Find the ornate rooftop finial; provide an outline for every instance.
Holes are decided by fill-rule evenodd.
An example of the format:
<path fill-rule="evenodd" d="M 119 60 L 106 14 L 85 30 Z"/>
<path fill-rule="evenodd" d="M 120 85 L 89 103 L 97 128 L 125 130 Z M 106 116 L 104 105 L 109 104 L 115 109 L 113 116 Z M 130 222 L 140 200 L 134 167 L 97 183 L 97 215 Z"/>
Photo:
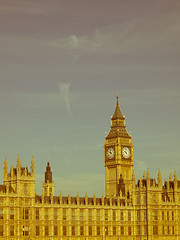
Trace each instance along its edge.
<path fill-rule="evenodd" d="M 32 154 L 32 158 L 31 162 L 34 163 L 34 158 Z"/>
<path fill-rule="evenodd" d="M 17 166 L 20 167 L 21 167 L 21 164 L 20 155 L 18 154 L 17 162 Z"/>
<path fill-rule="evenodd" d="M 113 116 L 111 116 L 111 127 L 110 131 L 106 137 L 106 139 L 109 139 L 118 137 L 129 138 L 130 140 L 131 136 L 128 133 L 126 129 L 125 122 L 125 118 L 122 113 L 119 104 L 119 98 L 117 93 L 117 100 L 115 110 Z"/>
<path fill-rule="evenodd" d="M 169 180 L 172 181 L 172 174 L 170 172 Z"/>
<path fill-rule="evenodd" d="M 159 168 L 158 173 L 158 185 L 161 186 L 162 184 L 162 178 L 161 173 Z"/>
<path fill-rule="evenodd" d="M 115 111 L 111 119 L 114 120 L 118 119 L 123 120 L 125 119 L 121 111 L 119 104 L 119 97 L 117 93 L 117 99 Z"/>
<path fill-rule="evenodd" d="M 5 154 L 5 158 L 4 165 L 7 165 L 7 156 Z"/>
<path fill-rule="evenodd" d="M 150 175 L 149 168 L 147 170 L 147 178 L 150 179 Z"/>
<path fill-rule="evenodd" d="M 177 179 L 176 169 L 174 172 L 174 180 L 178 180 Z"/>
<path fill-rule="evenodd" d="M 52 173 L 51 168 L 49 162 L 48 162 L 46 167 L 45 178 L 45 180 L 46 184 L 48 180 L 50 184 L 52 181 Z"/>

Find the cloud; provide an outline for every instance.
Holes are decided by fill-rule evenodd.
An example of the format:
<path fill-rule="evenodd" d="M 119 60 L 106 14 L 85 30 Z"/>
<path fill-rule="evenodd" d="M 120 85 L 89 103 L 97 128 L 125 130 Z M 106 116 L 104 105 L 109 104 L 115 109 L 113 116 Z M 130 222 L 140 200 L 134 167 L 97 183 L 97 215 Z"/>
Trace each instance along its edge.
<path fill-rule="evenodd" d="M 70 107 L 70 90 L 69 92 L 70 88 L 70 83 L 59 83 L 59 89 L 60 95 L 61 95 L 63 100 L 65 103 L 67 111 L 68 112 L 71 117 L 72 115 Z"/>
<path fill-rule="evenodd" d="M 75 53 L 91 53 L 100 52 L 104 54 L 133 54 L 135 53 L 141 55 L 147 54 L 170 53 L 175 53 L 179 52 L 179 42 L 178 40 L 180 36 L 180 22 L 179 17 L 174 11 L 173 13 L 150 16 L 142 15 L 128 21 L 117 24 L 110 25 L 106 27 L 97 30 L 91 35 L 79 35 L 73 34 L 63 38 L 60 38 L 50 43 L 52 46 L 57 48 L 64 49 L 71 51 L 75 51 Z"/>

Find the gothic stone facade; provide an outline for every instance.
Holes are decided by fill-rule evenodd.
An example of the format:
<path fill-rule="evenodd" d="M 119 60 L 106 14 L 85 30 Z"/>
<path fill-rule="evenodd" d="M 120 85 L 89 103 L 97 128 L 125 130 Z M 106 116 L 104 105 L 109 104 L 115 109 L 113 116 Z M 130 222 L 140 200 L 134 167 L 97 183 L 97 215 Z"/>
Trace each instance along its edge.
<path fill-rule="evenodd" d="M 90 240 L 94 239 L 99 240 L 120 240 L 124 239 L 129 240 L 151 240 L 156 239 L 163 240 L 176 240 L 180 239 L 180 181 L 177 180 L 176 171 L 174 174 L 174 178 L 170 175 L 169 179 L 163 183 L 160 171 L 156 180 L 151 178 L 148 170 L 136 184 L 133 169 L 133 146 L 131 138 L 126 129 L 125 124 L 125 119 L 120 109 L 117 96 L 117 101 L 115 110 L 111 120 L 111 128 L 105 140 L 104 149 L 105 180 L 106 182 L 106 195 L 98 199 L 95 195 L 91 198 L 86 196 L 81 198 L 78 194 L 76 197 L 69 196 L 54 196 L 54 183 L 51 170 L 49 163 L 47 164 L 43 186 L 42 196 L 38 196 L 35 192 L 35 172 L 34 159 L 32 158 L 30 171 L 25 167 L 21 166 L 20 156 L 18 156 L 16 168 L 11 167 L 8 173 L 8 164 L 6 158 L 4 164 L 4 180 L 3 185 L 0 185 L 0 239 L 19 239 L 33 239 L 53 240 L 57 239 L 66 240 Z"/>

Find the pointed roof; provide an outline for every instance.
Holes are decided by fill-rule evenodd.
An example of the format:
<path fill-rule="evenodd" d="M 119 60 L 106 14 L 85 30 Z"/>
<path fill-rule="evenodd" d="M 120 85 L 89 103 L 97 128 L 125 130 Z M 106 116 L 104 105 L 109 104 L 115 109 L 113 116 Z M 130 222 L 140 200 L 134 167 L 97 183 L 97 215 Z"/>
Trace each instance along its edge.
<path fill-rule="evenodd" d="M 113 115 L 111 119 L 114 120 L 118 119 L 123 120 L 125 119 L 121 111 L 119 104 L 119 98 L 117 94 L 117 101 L 115 110 Z"/>
<path fill-rule="evenodd" d="M 8 163 L 7 162 L 7 156 L 5 154 L 5 158 L 4 165 L 6 165 L 6 167 Z"/>
<path fill-rule="evenodd" d="M 21 164 L 20 155 L 18 154 L 17 162 L 17 166 L 21 166 Z"/>
<path fill-rule="evenodd" d="M 118 94 L 117 96 L 117 101 L 115 110 L 113 115 L 111 119 L 112 120 L 111 127 L 111 128 L 106 138 L 106 139 L 110 139 L 119 137 L 128 138 L 130 139 L 131 137 L 128 133 L 126 129 L 125 122 L 125 118 L 122 113 L 119 105 Z M 118 120 L 120 121 L 115 121 Z"/>
<path fill-rule="evenodd" d="M 51 168 L 49 162 L 48 162 L 46 167 L 45 178 L 45 180 L 46 184 L 48 180 L 50 184 L 52 181 L 52 173 Z"/>

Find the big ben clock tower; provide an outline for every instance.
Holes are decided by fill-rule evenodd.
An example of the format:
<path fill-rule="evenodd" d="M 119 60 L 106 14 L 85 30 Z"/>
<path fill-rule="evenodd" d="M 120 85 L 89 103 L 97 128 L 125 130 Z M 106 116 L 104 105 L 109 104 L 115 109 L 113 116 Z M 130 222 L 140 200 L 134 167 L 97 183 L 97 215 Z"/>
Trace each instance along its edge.
<path fill-rule="evenodd" d="M 121 191 L 122 197 L 126 194 L 130 195 L 132 191 L 132 187 L 133 165 L 133 145 L 131 140 L 131 136 L 127 132 L 125 124 L 125 118 L 122 113 L 119 104 L 119 100 L 117 95 L 117 101 L 115 110 L 113 115 L 111 118 L 111 128 L 108 134 L 105 139 L 104 150 L 105 179 L 106 183 L 106 197 L 113 196 L 119 196 Z"/>

